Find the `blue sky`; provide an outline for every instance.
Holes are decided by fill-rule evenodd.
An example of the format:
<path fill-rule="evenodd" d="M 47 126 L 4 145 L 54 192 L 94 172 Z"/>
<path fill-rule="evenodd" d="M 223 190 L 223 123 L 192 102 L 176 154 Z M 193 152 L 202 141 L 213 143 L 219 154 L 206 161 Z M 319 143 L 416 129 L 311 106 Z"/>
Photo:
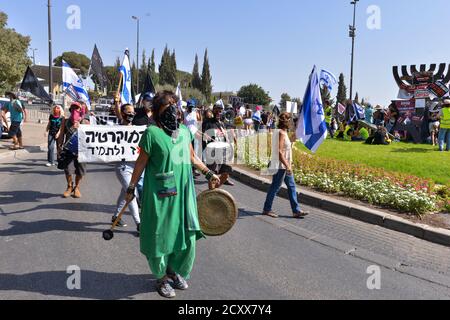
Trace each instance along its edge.
<path fill-rule="evenodd" d="M 348 36 L 348 26 L 351 22 L 353 10 L 349 0 L 239 0 L 217 1 L 209 0 L 173 1 L 153 0 L 127 0 L 127 7 L 119 7 L 119 1 L 93 0 L 53 0 L 53 52 L 55 56 L 65 51 L 78 51 L 90 57 L 94 44 L 98 46 L 105 63 L 111 65 L 127 46 L 131 49 L 131 55 L 135 57 L 136 43 L 136 24 L 131 15 L 141 16 L 141 48 L 145 48 L 149 55 L 155 47 L 158 63 L 165 45 L 176 49 L 178 68 L 191 72 L 196 52 L 202 58 L 204 50 L 208 48 L 213 79 L 214 91 L 238 90 L 241 85 L 252 82 L 263 86 L 277 103 L 282 92 L 287 92 L 294 97 L 303 97 L 309 74 L 314 64 L 321 68 L 325 68 L 338 75 L 343 72 L 349 85 L 351 40 Z M 391 70 L 393 65 L 450 62 L 450 43 L 447 39 L 450 4 L 448 0 L 421 1 L 415 0 L 361 0 L 358 5 L 357 20 L 358 25 L 355 62 L 355 91 L 373 103 L 386 104 L 396 96 L 398 89 L 393 79 Z M 33 48 L 37 48 L 36 63 L 48 64 L 47 21 L 47 0 L 0 0 L 0 9 L 9 15 L 9 26 L 24 34 L 31 36 Z M 69 15 L 65 12 L 70 5 L 78 5 L 81 10 L 81 30 L 70 30 L 65 26 Z M 381 10 L 381 30 L 370 30 L 365 26 L 369 16 L 366 12 L 369 5 L 378 5 Z"/>

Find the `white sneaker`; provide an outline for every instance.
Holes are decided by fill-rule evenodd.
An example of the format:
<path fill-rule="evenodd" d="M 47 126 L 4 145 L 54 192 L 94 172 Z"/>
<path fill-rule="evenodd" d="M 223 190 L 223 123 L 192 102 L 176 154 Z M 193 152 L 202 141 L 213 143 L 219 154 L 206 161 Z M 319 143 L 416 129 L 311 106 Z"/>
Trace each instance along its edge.
<path fill-rule="evenodd" d="M 51 163 L 47 163 L 46 166 L 47 167 L 51 167 L 53 165 Z"/>

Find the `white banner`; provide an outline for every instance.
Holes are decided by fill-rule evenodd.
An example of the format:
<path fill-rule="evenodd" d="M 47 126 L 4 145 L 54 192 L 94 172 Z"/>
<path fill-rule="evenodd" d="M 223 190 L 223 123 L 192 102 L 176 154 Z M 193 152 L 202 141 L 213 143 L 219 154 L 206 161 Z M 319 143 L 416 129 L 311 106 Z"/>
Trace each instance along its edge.
<path fill-rule="evenodd" d="M 136 161 L 140 152 L 138 145 L 143 135 L 147 128 L 146 126 L 103 126 L 81 125 L 78 131 L 78 161 L 81 163 L 109 163 L 125 161 L 132 162 Z"/>
<path fill-rule="evenodd" d="M 298 114 L 298 106 L 297 102 L 286 101 L 286 112 L 293 114 Z"/>

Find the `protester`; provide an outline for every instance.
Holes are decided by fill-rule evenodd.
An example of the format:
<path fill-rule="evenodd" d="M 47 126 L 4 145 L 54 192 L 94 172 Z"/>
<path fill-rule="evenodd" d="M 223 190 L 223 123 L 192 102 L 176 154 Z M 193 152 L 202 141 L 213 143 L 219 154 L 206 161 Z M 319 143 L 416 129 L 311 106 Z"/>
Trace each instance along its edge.
<path fill-rule="evenodd" d="M 86 110 L 82 103 L 78 102 L 73 102 L 69 108 L 70 116 L 62 125 L 62 129 L 59 142 L 59 150 L 61 150 L 64 144 L 69 143 L 71 140 L 77 133 L 78 129 L 81 124 L 89 124 L 89 120 L 85 119 L 86 115 Z M 78 162 L 78 157 L 76 157 L 67 165 L 68 166 L 64 169 L 67 183 L 67 189 L 63 195 L 66 199 L 72 195 L 76 198 L 81 198 L 80 185 L 83 178 L 86 174 L 86 165 Z M 75 174 L 75 185 L 73 182 L 73 177 Z"/>
<path fill-rule="evenodd" d="M 329 100 L 326 100 L 325 103 L 325 120 L 328 132 L 330 137 L 332 138 L 334 135 L 332 128 L 333 109 L 331 105 Z"/>
<path fill-rule="evenodd" d="M 116 213 L 112 218 L 112 224 L 116 221 L 119 214 L 122 210 L 126 204 L 126 192 L 130 183 L 132 175 L 134 171 L 135 167 L 135 163 L 124 160 L 116 165 L 116 175 L 122 187 L 122 192 L 121 192 L 117 201 L 117 209 Z M 134 105 L 126 104 L 120 107 L 120 125 L 125 126 L 131 126 L 133 122 L 135 115 L 135 110 L 133 106 Z M 140 222 L 139 209 L 137 199 L 133 199 L 130 203 L 128 207 L 131 213 L 136 225 L 138 234 L 140 231 Z M 127 225 L 121 219 L 116 226 L 122 227 L 126 227 Z"/>
<path fill-rule="evenodd" d="M 188 285 L 185 279 L 189 279 L 194 264 L 196 252 L 196 241 L 203 237 L 199 224 L 198 217 L 195 188 L 192 176 L 192 164 L 206 176 L 208 180 L 216 184 L 219 180 L 196 156 L 191 144 L 193 137 L 187 128 L 177 122 L 177 97 L 171 92 L 166 91 L 156 94 L 153 103 L 153 115 L 157 125 L 148 127 L 141 140 L 140 145 L 142 150 L 136 163 L 135 168 L 127 193 L 127 201 L 133 200 L 135 193 L 135 186 L 145 168 L 145 177 L 140 240 L 141 251 L 146 257 L 152 273 L 158 280 L 156 286 L 158 292 L 162 297 L 171 298 L 176 296 L 174 289 L 187 290 Z"/>
<path fill-rule="evenodd" d="M 196 108 L 196 102 L 193 100 L 189 100 L 187 103 L 187 107 L 184 116 L 184 123 L 191 133 L 193 135 L 194 139 L 192 143 L 194 150 L 197 155 L 201 154 L 200 146 L 199 142 L 202 138 L 202 135 L 199 129 L 201 121 L 201 118 Z M 200 175 L 193 166 L 193 173 L 194 177 L 199 177 Z"/>
<path fill-rule="evenodd" d="M 437 102 L 429 111 L 429 116 L 428 121 L 429 125 L 429 129 L 431 140 L 432 145 L 434 146 L 438 145 L 438 139 L 440 124 L 440 111 L 437 107 Z"/>
<path fill-rule="evenodd" d="M 250 105 L 246 105 L 246 109 L 244 119 L 244 127 L 246 131 L 246 134 L 250 136 L 253 124 L 253 119 L 252 121 L 253 113 L 251 109 L 250 110 Z"/>
<path fill-rule="evenodd" d="M 207 147 L 207 145 L 213 142 L 221 142 L 230 143 L 231 138 L 227 136 L 229 132 L 226 129 L 225 124 L 221 120 L 221 115 L 224 110 L 223 106 L 220 104 L 216 104 L 213 108 L 213 113 L 214 117 L 206 121 L 205 121 L 203 129 L 205 134 L 207 138 L 204 144 L 205 150 Z M 209 169 L 213 172 L 221 176 L 221 181 L 224 181 L 224 185 L 234 186 L 234 183 L 229 180 L 229 178 L 232 172 L 232 167 L 224 161 L 218 163 L 210 161 L 206 161 Z M 228 160 L 226 159 L 220 159 L 223 160 Z M 234 139 L 236 138 L 232 137 Z"/>
<path fill-rule="evenodd" d="M 292 119 L 290 113 L 285 112 L 280 115 L 278 127 L 278 141 L 274 141 L 272 145 L 272 160 L 269 167 L 269 170 L 276 172 L 273 177 L 273 181 L 266 198 L 263 214 L 270 217 L 275 218 L 279 217 L 276 213 L 272 211 L 273 202 L 281 187 L 283 180 L 287 187 L 292 210 L 294 218 L 303 218 L 308 214 L 301 210 L 298 200 L 292 165 L 292 143 L 289 137 L 289 129 L 292 125 Z M 273 136 L 276 137 L 277 133 Z"/>
<path fill-rule="evenodd" d="M 446 151 L 450 151 L 450 99 L 446 99 L 443 103 L 442 109 L 440 112 L 440 129 L 438 138 L 439 144 L 439 150 L 443 153 L 445 145 L 446 143 Z"/>
<path fill-rule="evenodd" d="M 389 145 L 390 143 L 389 137 L 386 128 L 380 125 L 372 136 L 371 136 L 366 140 L 366 144 L 375 145 Z"/>
<path fill-rule="evenodd" d="M 149 93 L 145 93 L 142 98 L 141 106 L 142 107 L 134 109 L 136 114 L 133 120 L 132 124 L 135 126 L 149 126 L 155 123 L 152 117 L 152 106 L 153 94 Z"/>
<path fill-rule="evenodd" d="M 397 121 L 399 117 L 399 112 L 397 108 L 393 102 L 389 107 L 388 110 L 388 112 L 385 117 L 386 128 L 388 133 L 392 133 L 394 129 L 397 124 Z"/>
<path fill-rule="evenodd" d="M 55 166 L 56 164 L 55 151 L 60 152 L 60 150 L 56 148 L 58 144 L 57 143 L 62 133 L 61 130 L 65 121 L 64 116 L 64 111 L 62 107 L 58 105 L 52 106 L 52 108 L 45 134 L 48 138 L 48 151 L 47 158 L 48 162 L 46 166 L 48 167 Z"/>
<path fill-rule="evenodd" d="M 23 138 L 22 131 L 21 127 L 24 120 L 24 110 L 22 102 L 17 98 L 16 94 L 11 92 L 7 92 L 5 96 L 10 98 L 10 102 L 5 105 L 4 110 L 10 113 L 11 124 L 8 131 L 9 137 L 13 139 L 13 146 L 10 147 L 10 150 L 15 150 L 24 149 L 23 144 Z"/>
<path fill-rule="evenodd" d="M 366 105 L 365 112 L 365 121 L 371 124 L 373 123 L 373 114 L 374 112 L 373 107 L 370 103 Z"/>
<path fill-rule="evenodd" d="M 384 126 L 385 116 L 385 112 L 383 107 L 379 105 L 378 104 L 375 108 L 375 112 L 373 114 L 373 124 L 375 124 L 377 126 Z"/>
<path fill-rule="evenodd" d="M 254 113 L 252 118 L 255 132 L 257 133 L 259 132 L 262 121 L 261 113 L 262 109 L 259 105 L 257 108 L 256 106 L 256 112 Z"/>

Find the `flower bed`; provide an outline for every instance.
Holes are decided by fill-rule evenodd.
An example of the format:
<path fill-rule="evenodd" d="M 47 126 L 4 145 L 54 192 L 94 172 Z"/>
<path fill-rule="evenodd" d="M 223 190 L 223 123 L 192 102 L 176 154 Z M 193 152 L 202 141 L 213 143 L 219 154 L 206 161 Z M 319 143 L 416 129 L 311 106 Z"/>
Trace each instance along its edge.
<path fill-rule="evenodd" d="M 449 198 L 440 196 L 438 190 L 432 180 L 417 177 L 400 173 L 390 172 L 384 170 L 363 165 L 354 164 L 339 160 L 325 159 L 311 155 L 294 148 L 294 172 L 297 183 L 322 192 L 344 195 L 362 201 L 407 213 L 420 215 L 435 211 L 445 211 L 450 209 L 450 203 Z M 270 141 L 270 137 L 259 136 L 260 138 L 253 137 L 243 138 L 239 143 L 245 144 L 245 165 L 257 170 L 265 169 L 270 159 L 270 148 L 261 152 L 261 146 L 265 148 L 265 141 Z M 449 187 L 438 187 L 445 191 Z"/>

